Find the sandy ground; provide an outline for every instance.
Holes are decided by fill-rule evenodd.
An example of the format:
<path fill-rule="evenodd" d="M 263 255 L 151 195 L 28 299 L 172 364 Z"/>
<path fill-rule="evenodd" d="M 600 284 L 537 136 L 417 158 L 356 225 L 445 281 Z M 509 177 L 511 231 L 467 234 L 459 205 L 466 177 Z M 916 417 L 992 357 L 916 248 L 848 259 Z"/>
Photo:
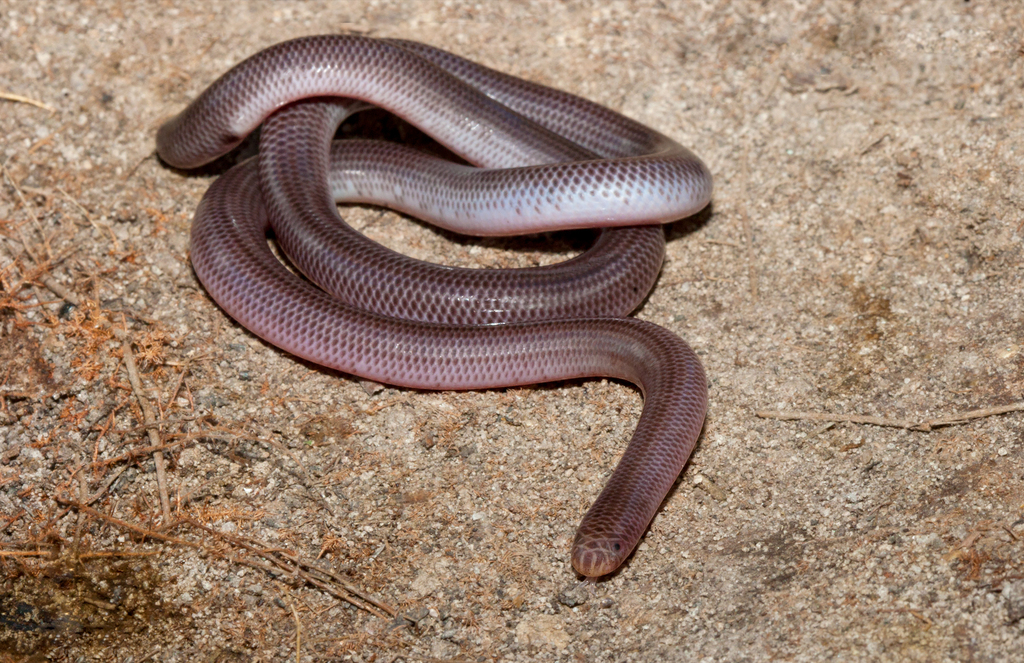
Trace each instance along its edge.
<path fill-rule="evenodd" d="M 1019 294 L 1024 288 L 1024 6 L 1017 0 L 723 0 L 703 2 L 295 2 L 7 0 L 0 9 L 0 91 L 43 102 L 0 101 L 0 277 L 4 286 L 0 315 L 0 661 L 243 661 L 300 660 L 406 661 L 575 660 L 1007 660 L 1024 649 L 1024 323 Z M 597 380 L 477 393 L 427 393 L 376 387 L 295 360 L 256 339 L 223 315 L 198 284 L 188 262 L 189 219 L 216 172 L 176 173 L 152 158 L 155 129 L 230 65 L 286 37 L 341 31 L 422 40 L 511 73 L 586 96 L 661 130 L 699 152 L 717 177 L 714 203 L 696 219 L 673 225 L 661 280 L 637 315 L 676 331 L 697 349 L 710 376 L 710 412 L 698 449 L 636 553 L 618 575 L 582 586 L 567 559 L 574 528 L 616 463 L 642 409 L 640 394 L 629 385 Z M 509 267 L 558 261 L 586 242 L 573 236 L 482 242 L 453 237 L 386 211 L 360 206 L 342 212 L 366 234 L 416 257 L 454 264 Z M 126 369 L 128 343 L 153 417 L 170 422 L 149 430 Z M 171 523 L 163 518 L 154 444 L 162 449 Z M 384 608 L 346 600 L 346 590 L 377 597 Z M 791 421 L 758 415 L 764 412 L 813 413 Z"/>

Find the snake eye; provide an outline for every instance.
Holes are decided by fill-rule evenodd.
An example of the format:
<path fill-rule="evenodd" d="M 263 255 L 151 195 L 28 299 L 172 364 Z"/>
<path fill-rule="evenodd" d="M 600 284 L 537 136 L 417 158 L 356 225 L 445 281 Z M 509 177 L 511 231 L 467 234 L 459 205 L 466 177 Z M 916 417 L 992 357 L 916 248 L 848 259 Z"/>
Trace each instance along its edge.
<path fill-rule="evenodd" d="M 620 552 L 622 547 L 620 543 L 616 542 L 617 543 L 614 543 L 612 547 L 615 552 Z"/>

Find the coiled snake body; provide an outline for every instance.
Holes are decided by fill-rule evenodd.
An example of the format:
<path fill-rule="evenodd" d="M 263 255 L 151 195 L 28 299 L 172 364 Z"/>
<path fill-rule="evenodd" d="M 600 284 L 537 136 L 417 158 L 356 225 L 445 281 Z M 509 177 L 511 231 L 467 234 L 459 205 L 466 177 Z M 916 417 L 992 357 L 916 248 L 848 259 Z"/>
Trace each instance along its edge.
<path fill-rule="evenodd" d="M 321 36 L 284 42 L 254 55 L 225 74 L 157 132 L 158 154 L 179 169 L 200 166 L 231 150 L 265 119 L 258 157 L 234 167 L 212 185 L 197 208 L 191 236 L 191 258 L 199 279 L 222 308 L 250 331 L 293 354 L 334 369 L 397 386 L 427 389 L 482 389 L 594 376 L 619 378 L 638 384 L 646 398 L 642 415 L 619 465 L 578 528 L 572 550 L 572 566 L 587 578 L 613 572 L 633 550 L 688 458 L 703 425 L 707 400 L 706 377 L 697 356 L 678 336 L 656 325 L 625 317 L 647 295 L 660 269 L 664 248 L 663 223 L 690 215 L 708 204 L 712 177 L 697 156 L 667 138 L 612 111 L 572 95 L 508 76 L 423 44 L 352 36 Z M 339 220 L 337 200 L 381 203 L 457 231 L 475 234 L 511 234 L 594 226 L 605 227 L 592 248 L 577 258 L 556 265 L 518 270 L 455 269 L 411 260 L 367 240 Z M 469 166 L 430 157 L 400 145 L 371 141 L 331 141 L 338 124 L 349 114 L 373 104 L 411 122 L 467 161 Z M 290 260 L 320 288 L 288 271 L 270 252 L 265 237 L 270 228 Z"/>

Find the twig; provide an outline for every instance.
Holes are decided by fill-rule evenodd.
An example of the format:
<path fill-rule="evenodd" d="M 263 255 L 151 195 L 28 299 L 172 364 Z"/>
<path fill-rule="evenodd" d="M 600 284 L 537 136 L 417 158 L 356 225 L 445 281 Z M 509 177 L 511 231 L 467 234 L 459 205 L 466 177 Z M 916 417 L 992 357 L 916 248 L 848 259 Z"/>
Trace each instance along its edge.
<path fill-rule="evenodd" d="M 89 212 L 74 198 L 63 189 L 60 187 L 56 187 L 57 191 L 64 196 L 66 200 L 76 207 L 90 225 L 99 231 L 100 228 L 94 220 Z"/>
<path fill-rule="evenodd" d="M 144 394 L 131 347 L 131 342 L 126 333 L 122 333 L 123 349 L 124 360 L 130 383 L 143 412 L 144 423 L 153 424 L 156 420 L 148 400 Z M 170 501 L 166 483 L 166 476 L 165 463 L 162 450 L 157 450 L 153 452 L 156 469 L 157 478 L 164 523 L 168 525 L 171 521 Z M 161 443 L 160 436 L 155 428 L 148 428 L 147 432 L 153 447 L 159 447 Z"/>
<path fill-rule="evenodd" d="M 100 558 L 125 557 L 140 557 L 160 555 L 163 551 L 157 550 L 151 551 L 101 551 L 82 553 L 78 556 L 79 559 Z"/>
<path fill-rule="evenodd" d="M 134 165 L 123 178 L 125 182 L 132 177 L 136 172 L 141 165 L 146 161 L 151 158 L 156 157 L 156 152 L 157 151 L 153 150 L 145 156 L 137 161 Z"/>
<path fill-rule="evenodd" d="M 852 423 L 911 429 L 917 424 L 911 422 L 884 419 L 878 417 L 859 415 L 836 415 L 825 413 L 794 411 L 787 412 L 779 411 L 758 411 L 754 413 L 759 417 L 786 421 L 797 420 L 803 420 L 842 423 Z"/>
<path fill-rule="evenodd" d="M 65 515 L 73 509 L 66 506 L 55 513 L 44 523 L 36 528 L 36 531 L 49 532 L 55 523 L 59 522 Z"/>
<path fill-rule="evenodd" d="M 0 91 L 0 99 L 19 103 L 23 103 L 41 108 L 50 111 L 51 113 L 56 112 L 55 108 L 41 101 L 20 95 L 8 92 Z"/>
<path fill-rule="evenodd" d="M 238 536 L 234 536 L 215 530 L 192 519 L 186 517 L 181 521 L 261 557 L 280 569 L 291 577 L 298 577 L 332 595 L 380 617 L 384 617 L 375 607 L 393 616 L 397 615 L 395 609 L 347 582 L 332 572 L 305 561 L 286 551 L 274 550 L 258 547 Z M 234 559 L 247 564 L 258 564 L 253 560 Z M 322 575 L 327 580 L 316 578 L 313 574 Z M 326 581 L 333 581 L 338 587 L 332 587 Z"/>
<path fill-rule="evenodd" d="M 950 417 L 938 419 L 926 423 L 932 428 L 945 426 L 958 425 L 962 424 L 974 419 L 982 418 L 1020 411 L 1024 411 L 1024 402 L 1019 402 L 1014 404 L 974 410 Z"/>
<path fill-rule="evenodd" d="M 9 528 L 13 523 L 20 519 L 24 516 L 27 515 L 27 511 L 25 509 L 21 509 L 19 512 L 8 518 L 7 522 L 0 526 L 0 532 L 2 532 Z"/>
<path fill-rule="evenodd" d="M 41 281 L 46 288 L 66 301 L 76 306 L 80 306 L 80 301 L 76 294 L 67 289 L 51 276 L 43 276 Z M 21 189 L 14 180 L 5 162 L 0 168 L 8 180 L 21 202 L 23 207 L 38 226 L 38 218 L 31 209 Z M 19 228 L 20 240 L 27 255 L 36 265 L 42 267 L 43 263 L 39 256 L 35 255 L 27 240 L 21 233 Z M 29 103 L 33 102 L 22 98 L 20 100 Z M 50 107 L 43 105 L 44 109 Z M 3 98 L 2 92 L 0 98 Z"/>
<path fill-rule="evenodd" d="M 263 438 L 217 429 L 206 429 L 197 432 L 182 434 L 170 434 L 165 437 L 171 438 L 180 437 L 177 441 L 132 449 L 115 457 L 93 461 L 90 465 L 90 470 L 111 465 L 162 451 L 178 449 L 192 442 L 203 439 L 232 441 L 241 440 L 247 440 L 267 443 L 273 445 Z M 129 434 L 144 430 L 150 430 L 165 425 L 173 425 L 203 418 L 201 417 L 184 419 L 168 420 L 141 425 L 131 429 L 115 432 L 121 435 Z M 16 450 L 12 457 L 17 455 Z"/>
<path fill-rule="evenodd" d="M 113 472 L 99 489 L 90 497 L 83 499 L 83 503 L 90 505 L 101 498 L 115 481 L 120 477 L 122 473 L 128 469 L 127 467 L 121 467 Z"/>
<path fill-rule="evenodd" d="M 88 472 L 82 469 L 79 479 L 79 499 L 81 503 L 85 504 L 89 503 L 88 496 Z M 79 544 L 81 539 L 81 535 L 86 519 L 86 514 L 79 510 L 78 517 L 78 521 L 75 529 L 74 544 L 73 548 L 76 554 L 79 549 Z"/>
<path fill-rule="evenodd" d="M 117 605 L 112 603 L 102 601 L 85 597 L 81 597 L 81 601 L 99 608 L 103 610 L 110 611 L 116 610 Z"/>
<path fill-rule="evenodd" d="M 79 431 L 84 439 L 92 432 L 93 428 L 102 420 L 108 417 L 112 411 L 119 410 L 127 402 L 125 401 L 120 404 L 106 402 L 101 408 L 88 416 L 84 421 Z M 101 435 L 105 434 L 107 430 L 101 430 Z"/>
<path fill-rule="evenodd" d="M 308 583 L 322 590 L 327 594 L 381 618 L 387 618 L 372 606 L 365 603 L 353 596 L 311 576 L 300 569 L 293 568 L 272 557 L 269 563 L 261 560 L 244 557 L 229 556 L 228 559 L 234 563 L 248 566 L 294 586 L 299 586 L 303 583 Z"/>
<path fill-rule="evenodd" d="M 1024 411 L 1024 401 L 1009 405 L 973 410 L 942 418 L 918 422 L 861 415 L 840 415 L 824 413 L 797 411 L 755 411 L 757 417 L 788 421 L 793 420 L 802 420 L 873 425 L 884 427 L 890 427 L 927 432 L 940 427 L 960 425 L 972 420 L 1014 412 Z"/>
<path fill-rule="evenodd" d="M 860 151 L 859 156 L 864 156 L 875 148 L 879 146 L 884 140 L 888 138 L 891 140 L 891 136 L 889 133 L 885 133 L 880 137 L 876 140 Z"/>
<path fill-rule="evenodd" d="M 281 554 L 292 564 L 286 564 L 267 549 L 260 549 L 238 537 L 228 535 L 206 526 L 190 518 L 183 519 L 180 523 L 188 524 L 267 560 L 270 564 L 256 560 L 227 555 L 204 544 L 174 537 L 152 531 L 103 513 L 84 504 L 61 497 L 56 497 L 56 502 L 70 509 L 76 509 L 89 515 L 142 536 L 209 552 L 235 563 L 242 564 L 259 569 L 293 585 L 297 579 L 317 587 L 329 594 L 354 606 L 382 618 L 386 618 L 381 610 L 393 616 L 398 615 L 394 608 L 339 579 L 332 573 L 319 568 L 307 562 L 303 562 L 289 555 Z M 50 553 L 27 551 L 0 551 L 0 556 L 41 556 Z M 304 568 L 323 575 L 336 582 L 337 587 L 315 577 Z M 88 556 L 103 556 L 107 553 L 89 553 Z"/>
<path fill-rule="evenodd" d="M 745 248 L 743 245 L 728 241 L 720 240 L 709 239 L 702 242 L 706 244 L 726 246 L 742 250 Z"/>
<path fill-rule="evenodd" d="M 216 439 L 217 435 L 197 434 L 190 434 L 189 436 L 175 442 L 133 449 L 117 456 L 108 459 L 93 461 L 90 465 L 90 469 L 95 469 L 115 464 L 124 461 L 133 459 L 166 450 L 178 449 L 188 443 L 203 438 L 212 438 Z"/>
<path fill-rule="evenodd" d="M 387 612 L 392 616 L 397 616 L 397 612 L 389 605 L 366 593 L 345 580 L 332 571 L 318 567 L 308 562 L 305 562 L 285 551 L 279 551 L 279 554 L 295 564 L 301 565 L 327 577 L 350 592 L 369 602 Z"/>
<path fill-rule="evenodd" d="M 63 286 L 52 277 L 50 276 L 42 278 L 43 285 L 52 292 L 66 301 L 75 306 L 80 306 L 80 301 L 77 295 Z"/>
<path fill-rule="evenodd" d="M 257 554 L 302 580 L 321 589 L 329 594 L 346 601 L 359 608 L 367 611 L 381 618 L 386 618 L 374 606 L 364 603 L 354 595 L 341 588 L 336 588 L 325 581 L 317 578 L 307 571 L 297 566 L 290 569 L 272 554 L 256 550 Z"/>
<path fill-rule="evenodd" d="M 162 419 L 157 421 L 141 424 L 129 429 L 117 429 L 112 432 L 117 435 L 129 435 L 154 428 L 159 428 L 165 426 L 172 426 L 181 424 L 194 422 L 209 416 L 205 414 L 195 416 L 172 419 Z"/>
<path fill-rule="evenodd" d="M 184 378 L 190 367 L 186 366 L 181 372 L 175 385 L 168 398 L 166 406 L 161 407 L 160 403 L 158 401 L 158 408 L 163 413 L 170 409 L 184 381 Z"/>
<path fill-rule="evenodd" d="M 297 611 L 292 603 L 283 597 L 281 597 L 291 611 L 295 622 L 296 634 L 296 663 L 301 663 L 301 625 Z"/>
<path fill-rule="evenodd" d="M 32 210 L 24 194 L 7 167 L 7 161 L 0 165 L 0 171 L 5 176 L 21 202 L 23 208 L 38 228 L 39 225 L 39 219 Z M 20 241 L 25 252 L 33 263 L 38 266 L 42 264 L 43 260 L 36 255 L 30 244 L 22 231 L 21 227 L 17 226 L 18 239 L 14 241 Z"/>
<path fill-rule="evenodd" d="M 56 496 L 56 503 L 81 511 L 119 527 L 136 533 L 142 536 L 199 549 L 204 548 L 201 544 L 161 534 L 141 527 L 115 517 L 110 516 L 79 502 Z"/>

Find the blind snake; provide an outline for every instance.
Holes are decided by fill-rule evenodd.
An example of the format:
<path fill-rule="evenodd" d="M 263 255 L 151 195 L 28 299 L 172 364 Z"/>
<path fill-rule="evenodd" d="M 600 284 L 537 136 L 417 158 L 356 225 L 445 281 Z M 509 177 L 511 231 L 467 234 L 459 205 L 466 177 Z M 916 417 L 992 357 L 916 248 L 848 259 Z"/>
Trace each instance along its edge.
<path fill-rule="evenodd" d="M 639 386 L 646 399 L 640 421 L 617 467 L 579 526 L 571 550 L 573 567 L 592 579 L 613 572 L 631 553 L 686 463 L 702 427 L 708 398 L 705 374 L 697 356 L 681 338 L 657 325 L 625 317 L 647 295 L 660 269 L 664 247 L 663 223 L 696 213 L 711 199 L 711 175 L 699 158 L 670 139 L 615 112 L 570 94 L 503 74 L 434 48 L 414 42 L 334 35 L 302 38 L 277 44 L 236 65 L 157 132 L 158 155 L 172 167 L 194 168 L 227 153 L 263 122 L 259 156 L 235 166 L 211 185 L 197 208 L 191 232 L 191 259 L 197 276 L 217 303 L 249 331 L 290 353 L 328 367 L 384 383 L 419 389 L 486 389 L 596 376 L 624 379 Z M 606 227 L 588 252 L 558 265 L 516 270 L 455 269 L 413 260 L 371 242 L 341 222 L 336 205 L 341 200 L 382 204 L 457 231 L 475 234 L 511 234 L 580 227 Z M 464 159 L 469 165 L 438 159 L 399 145 L 373 141 L 333 141 L 336 128 L 346 116 L 373 104 L 404 118 Z M 274 257 L 265 240 L 270 229 L 294 265 L 316 285 L 290 272 Z"/>

